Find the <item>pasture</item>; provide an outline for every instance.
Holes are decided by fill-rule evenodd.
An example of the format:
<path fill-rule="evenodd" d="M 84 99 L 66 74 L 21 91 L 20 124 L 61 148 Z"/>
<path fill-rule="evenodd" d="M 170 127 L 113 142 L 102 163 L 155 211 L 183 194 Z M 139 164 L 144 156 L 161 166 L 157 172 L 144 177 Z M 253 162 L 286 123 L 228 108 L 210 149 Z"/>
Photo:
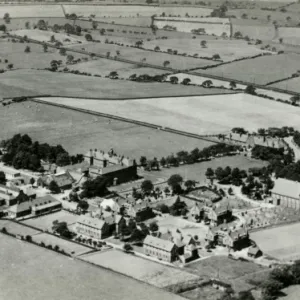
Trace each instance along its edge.
<path fill-rule="evenodd" d="M 200 95 L 228 93 L 228 91 L 220 89 L 206 89 L 201 87 L 173 85 L 168 83 L 140 83 L 132 81 L 116 80 L 73 74 L 38 70 L 18 70 L 1 74 L 0 75 L 1 84 L 11 88 L 11 95 L 15 94 L 13 88 L 22 86 L 22 88 L 38 95 L 53 95 L 69 97 L 84 97 L 108 99 L 119 99 L 145 97 L 158 97 L 188 95 Z"/>
<path fill-rule="evenodd" d="M 254 59 L 250 59 L 232 63 L 205 70 L 201 70 L 201 72 L 212 75 L 223 76 L 227 78 L 239 80 L 251 83 L 259 84 L 264 85 L 277 80 L 283 79 L 289 77 L 300 69 L 300 54 L 291 54 L 269 55 L 259 57 Z"/>
<path fill-rule="evenodd" d="M 186 69 L 208 66 L 217 64 L 215 62 L 210 60 L 191 58 L 193 57 L 186 57 L 169 54 L 165 53 L 161 53 L 152 51 L 146 51 L 141 49 L 129 47 L 124 47 L 112 44 L 106 44 L 91 43 L 83 45 L 72 46 L 73 49 L 85 49 L 86 51 L 98 54 L 107 55 L 108 51 L 111 57 L 117 56 L 121 58 L 130 60 L 138 63 L 143 62 L 162 67 L 165 61 L 169 61 L 168 67 L 179 70 Z"/>
<path fill-rule="evenodd" d="M 300 252 L 300 242 L 298 238 L 300 223 L 294 223 L 296 224 L 285 225 L 273 228 L 260 230 L 250 234 L 250 238 L 255 241 L 260 248 L 264 253 L 276 258 L 282 260 L 286 261 L 299 259 L 300 257 L 299 250 Z"/>
<path fill-rule="evenodd" d="M 212 144 L 203 140 L 194 139 L 128 123 L 115 120 L 109 122 L 108 118 L 92 116 L 88 114 L 42 104 L 35 104 L 32 102 L 26 102 L 22 104 L 7 106 L 0 109 L 0 134 L 4 140 L 10 138 L 15 134 L 19 133 L 23 134 L 27 133 L 35 140 L 42 142 L 46 142 L 53 145 L 60 144 L 68 151 L 73 154 L 80 153 L 84 153 L 89 149 L 94 148 L 106 150 L 113 148 L 119 153 L 139 160 L 140 156 L 145 155 L 150 159 L 159 155 L 169 155 L 171 151 L 176 152 L 182 150 L 190 151 L 196 147 L 201 149 Z"/>
<path fill-rule="evenodd" d="M 280 27 L 278 30 L 278 38 L 275 39 L 276 42 L 279 42 L 281 38 L 283 43 L 290 45 L 299 45 L 300 43 L 300 28 L 298 27 Z"/>
<path fill-rule="evenodd" d="M 143 99 L 132 101 L 128 100 L 124 101 L 99 101 L 79 99 L 55 98 L 40 98 L 46 102 L 62 104 L 72 107 L 88 109 L 89 110 L 128 118 L 140 121 L 145 121 L 163 127 L 167 127 L 197 134 L 212 134 L 225 133 L 229 131 L 234 127 L 243 125 L 243 127 L 251 131 L 272 126 L 280 127 L 285 126 L 292 126 L 299 129 L 298 115 L 299 109 L 279 102 L 268 100 L 247 94 L 239 94 L 215 95 L 184 97 L 172 97 Z M 284 109 L 286 118 L 281 118 Z M 177 122 L 180 118 L 181 122 Z"/>
<path fill-rule="evenodd" d="M 178 296 L 150 286 L 129 278 L 104 269 L 98 268 L 80 260 L 74 260 L 37 246 L 20 241 L 5 235 L 1 235 L 0 262 L 1 269 L 5 271 L 5 276 L 0 275 L 0 299 L 27 300 L 37 299 L 37 285 L 39 297 L 46 300 L 58 299 L 71 300 L 78 300 L 85 299 L 94 300 L 99 299 L 99 295 L 105 299 L 120 300 L 118 299 L 131 300 L 151 300 L 155 299 L 174 300 L 178 300 L 183 299 Z M 18 282 L 18 289 L 15 288 L 15 282 Z"/>
<path fill-rule="evenodd" d="M 277 83 L 272 84 L 269 86 L 279 88 L 289 91 L 298 92 L 299 94 L 300 90 L 300 78 L 298 77 L 290 79 L 281 81 Z"/>
<path fill-rule="evenodd" d="M 57 220 L 57 221 L 62 222 L 66 222 L 68 226 L 73 224 L 77 222 L 78 216 L 67 212 L 68 211 L 61 210 L 61 211 L 50 214 L 49 214 L 35 218 L 33 218 L 22 221 L 22 223 L 28 225 L 33 226 L 42 230 L 45 231 L 45 230 L 52 231 L 53 222 Z"/>
<path fill-rule="evenodd" d="M 188 273 L 182 270 L 176 269 L 172 267 L 165 265 L 133 255 L 127 254 L 121 251 L 115 250 L 100 252 L 96 253 L 88 254 L 82 257 L 84 260 L 92 263 L 109 269 L 155 286 L 161 288 L 176 284 L 183 283 L 189 280 L 196 280 L 199 276 Z"/>
<path fill-rule="evenodd" d="M 230 61 L 241 58 L 245 57 L 254 56 L 266 52 L 259 49 L 253 45 L 248 45 L 246 41 L 242 40 L 213 39 L 210 39 L 206 36 L 197 36 L 197 39 L 175 39 L 157 40 L 153 40 L 145 42 L 145 48 L 154 50 L 157 45 L 162 51 L 166 51 L 169 49 L 176 50 L 180 53 L 186 53 L 189 55 L 198 55 L 198 57 L 211 57 L 215 54 L 219 54 L 222 61 Z M 201 47 L 201 42 L 202 40 L 206 41 L 206 47 Z"/>

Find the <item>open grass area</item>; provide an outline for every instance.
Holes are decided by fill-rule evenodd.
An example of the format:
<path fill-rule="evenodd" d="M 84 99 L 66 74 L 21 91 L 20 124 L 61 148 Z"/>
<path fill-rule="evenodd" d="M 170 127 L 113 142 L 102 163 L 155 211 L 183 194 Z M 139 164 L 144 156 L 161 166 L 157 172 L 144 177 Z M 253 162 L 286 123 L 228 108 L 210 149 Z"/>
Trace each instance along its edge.
<path fill-rule="evenodd" d="M 270 85 L 271 86 L 287 90 L 287 91 L 300 92 L 300 79 L 299 77 L 295 77 L 297 78 L 294 78 L 286 80 Z"/>
<path fill-rule="evenodd" d="M 289 54 L 273 55 L 269 55 L 228 64 L 206 70 L 200 70 L 205 73 L 213 75 L 224 76 L 228 78 L 240 80 L 245 81 L 251 83 L 261 84 L 263 85 L 271 82 L 289 77 L 300 69 L 300 56 L 297 54 L 293 54 Z"/>
<path fill-rule="evenodd" d="M 182 270 L 176 269 L 169 266 L 158 263 L 133 255 L 127 254 L 121 251 L 116 250 L 113 250 L 100 253 L 95 253 L 84 255 L 83 259 L 94 264 L 101 266 L 126 275 L 145 282 L 147 283 L 161 288 L 176 284 L 183 283 L 189 280 L 196 280 L 198 276 L 189 273 Z"/>
<path fill-rule="evenodd" d="M 189 57 L 178 56 L 169 54 L 156 52 L 152 51 L 147 51 L 136 48 L 126 47 L 110 44 L 88 43 L 90 44 L 72 46 L 72 48 L 79 49 L 84 49 L 87 51 L 98 54 L 102 54 L 106 55 L 108 51 L 112 57 L 116 55 L 118 50 L 120 52 L 119 57 L 134 61 L 138 63 L 139 62 L 143 61 L 147 63 L 155 65 L 162 66 L 165 61 L 169 61 L 171 63 L 167 66 L 176 69 L 187 69 L 208 66 L 218 63 L 210 60 L 200 59 Z"/>
<path fill-rule="evenodd" d="M 118 99 L 144 97 L 161 97 L 173 95 L 179 96 L 182 95 L 200 95 L 216 93 L 224 93 L 223 89 L 206 89 L 201 87 L 173 85 L 166 83 L 141 83 L 130 81 L 115 80 L 63 73 L 38 70 L 19 70 L 0 74 L 1 83 L 6 86 L 10 86 L 12 94 L 14 93 L 13 89 L 20 86 L 24 89 L 34 92 L 37 95 L 53 95 L 71 97 L 88 97 L 95 98 Z"/>
<path fill-rule="evenodd" d="M 248 45 L 246 41 L 242 40 L 213 39 L 207 39 L 207 36 L 197 36 L 197 39 L 176 39 L 156 40 L 152 40 L 148 42 L 145 42 L 145 47 L 153 50 L 157 45 L 161 50 L 166 51 L 169 49 L 178 50 L 178 53 L 186 53 L 190 55 L 194 55 L 196 54 L 200 57 L 211 57 L 215 54 L 219 54 L 222 61 L 229 61 L 243 57 L 254 56 L 264 52 L 256 47 L 252 45 Z M 205 48 L 201 47 L 200 42 L 203 40 L 207 42 Z"/>
<path fill-rule="evenodd" d="M 41 104 L 36 105 L 32 102 L 24 102 L 26 103 L 2 107 L 0 110 L 0 135 L 3 139 L 7 139 L 18 133 L 28 134 L 35 140 L 52 144 L 61 144 L 71 153 L 85 153 L 89 149 L 94 148 L 106 150 L 113 148 L 118 153 L 131 157 L 139 159 L 143 154 L 150 158 L 169 155 L 171 151 L 176 152 L 182 150 L 190 151 L 196 147 L 201 149 L 212 144 L 202 140 L 194 139 L 169 133 L 114 120 L 109 123 L 109 119 L 100 117 L 94 117 L 88 114 Z"/>
<path fill-rule="evenodd" d="M 13 222 L 9 220 L 0 220 L 0 226 L 1 230 L 4 226 L 6 228 L 7 232 L 12 234 L 26 236 L 26 235 L 30 235 L 32 236 L 40 233 L 40 231 L 24 226 L 18 223 Z"/>
<path fill-rule="evenodd" d="M 93 300 L 99 299 L 99 295 L 105 299 L 118 300 L 122 299 L 127 300 L 154 300 L 152 299 L 176 300 L 183 299 L 178 296 L 136 281 L 125 276 L 121 276 L 113 272 L 99 268 L 78 260 L 74 260 L 46 249 L 20 241 L 5 235 L 1 235 L 0 259 L 0 266 L 2 270 L 6 270 L 0 276 L 0 298 L 14 300 L 28 300 L 37 299 L 37 288 L 38 290 L 38 297 L 47 300 L 59 299 L 70 300 L 88 299 Z M 18 282 L 18 288 L 14 287 L 16 282 Z"/>
<path fill-rule="evenodd" d="M 296 224 L 285 225 L 274 228 L 267 229 L 254 232 L 251 233 L 250 238 L 255 241 L 265 254 L 267 254 L 278 259 L 285 260 L 285 261 L 299 259 L 300 257 L 299 253 L 300 249 L 300 242 L 298 238 L 297 238 L 300 226 L 300 223 L 294 223 Z"/>
<path fill-rule="evenodd" d="M 229 94 L 227 95 L 218 95 L 186 97 L 176 97 L 144 99 L 132 101 L 99 101 L 79 99 L 53 98 L 40 98 L 44 101 L 52 103 L 63 104 L 72 107 L 87 109 L 93 111 L 105 113 L 140 121 L 144 121 L 161 126 L 198 134 L 226 133 L 234 127 L 242 125 L 249 130 L 255 130 L 272 126 L 293 126 L 298 129 L 299 128 L 298 115 L 299 109 L 296 107 L 288 106 L 279 102 L 264 99 L 246 94 Z M 281 118 L 284 109 L 286 118 Z M 180 118 L 181 122 L 177 122 Z"/>
<path fill-rule="evenodd" d="M 79 216 L 77 215 L 72 214 L 62 210 L 61 211 L 50 214 L 49 214 L 35 218 L 28 219 L 21 222 L 27 225 L 33 226 L 42 230 L 45 230 L 52 231 L 53 222 L 57 220 L 57 221 L 62 222 L 66 222 L 68 226 L 69 225 L 76 223 Z"/>

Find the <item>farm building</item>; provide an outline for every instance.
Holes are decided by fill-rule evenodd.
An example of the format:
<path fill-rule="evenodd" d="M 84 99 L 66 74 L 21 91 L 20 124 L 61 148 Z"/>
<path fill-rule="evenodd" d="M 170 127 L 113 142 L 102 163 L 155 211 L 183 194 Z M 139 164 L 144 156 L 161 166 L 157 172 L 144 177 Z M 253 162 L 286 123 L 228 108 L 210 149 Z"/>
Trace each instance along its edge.
<path fill-rule="evenodd" d="M 105 220 L 88 216 L 81 216 L 78 220 L 76 226 L 77 235 L 78 234 L 83 235 L 90 238 L 101 240 L 101 239 L 109 237 L 112 233 L 113 232 L 112 227 L 115 226 L 113 219 L 108 220 Z"/>
<path fill-rule="evenodd" d="M 62 206 L 61 202 L 60 202 L 48 194 L 47 196 L 42 197 L 28 201 L 15 204 L 8 209 L 8 217 L 13 218 L 18 218 L 28 216 L 30 215 L 35 216 L 41 215 L 47 213 L 54 211 L 60 210 Z"/>
<path fill-rule="evenodd" d="M 147 255 L 155 257 L 160 260 L 171 262 L 175 261 L 177 258 L 177 248 L 176 244 L 168 240 L 164 240 L 160 238 L 149 235 L 148 234 L 143 243 L 144 253 Z"/>
<path fill-rule="evenodd" d="M 69 171 L 64 171 L 59 173 L 53 174 L 46 176 L 41 177 L 37 180 L 37 184 L 40 186 L 49 186 L 49 184 L 53 181 L 57 183 L 58 187 L 62 190 L 64 190 L 71 189 L 74 182 L 74 178 L 70 175 Z"/>
<path fill-rule="evenodd" d="M 300 183 L 298 182 L 280 178 L 274 180 L 274 187 L 271 192 L 271 196 L 272 198 L 273 204 L 289 207 L 296 209 L 300 209 Z"/>

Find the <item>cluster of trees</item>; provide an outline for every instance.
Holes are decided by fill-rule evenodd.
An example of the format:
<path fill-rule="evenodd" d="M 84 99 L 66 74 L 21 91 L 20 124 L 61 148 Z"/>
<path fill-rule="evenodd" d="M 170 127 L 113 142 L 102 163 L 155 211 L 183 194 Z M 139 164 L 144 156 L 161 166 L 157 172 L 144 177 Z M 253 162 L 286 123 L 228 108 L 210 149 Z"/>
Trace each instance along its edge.
<path fill-rule="evenodd" d="M 90 178 L 82 184 L 82 191 L 80 195 L 80 197 L 81 199 L 86 198 L 101 197 L 108 193 L 107 188 L 109 178 L 105 176 L 98 176 L 94 179 Z"/>
<path fill-rule="evenodd" d="M 160 204 L 155 208 L 163 213 L 168 213 L 174 216 L 185 216 L 188 212 L 187 204 L 178 197 L 174 203 L 170 206 L 164 205 L 166 204 Z"/>
<path fill-rule="evenodd" d="M 58 222 L 57 220 L 53 222 L 52 230 L 53 232 L 58 234 L 63 237 L 68 239 L 72 239 L 74 235 L 74 233 L 73 233 L 69 230 L 66 222 Z"/>
<path fill-rule="evenodd" d="M 226 5 L 222 4 L 219 8 L 215 8 L 211 13 L 211 17 L 217 17 L 222 18 L 226 17 L 226 13 L 228 10 Z"/>
<path fill-rule="evenodd" d="M 6 181 L 6 176 L 4 172 L 2 171 L 0 171 L 0 184 L 4 184 L 5 186 L 7 179 Z"/>
<path fill-rule="evenodd" d="M 298 131 L 297 131 L 294 133 L 293 140 L 298 147 L 300 147 L 300 132 Z"/>
<path fill-rule="evenodd" d="M 129 76 L 129 80 L 140 82 L 161 82 L 165 81 L 166 77 L 166 75 L 164 74 L 156 75 L 152 76 L 147 74 L 143 74 L 138 76 L 135 74 L 133 74 Z"/>
<path fill-rule="evenodd" d="M 211 169 L 213 168 L 208 168 L 205 174 L 207 178 L 211 179 L 209 180 L 217 179 L 220 184 L 232 184 L 236 186 L 240 186 L 243 182 L 243 179 L 247 177 L 247 172 L 244 170 L 240 170 L 239 168 L 235 168 L 231 169 L 228 165 L 226 168 L 219 167 L 215 170 Z"/>
<path fill-rule="evenodd" d="M 280 128 L 274 127 L 270 127 L 266 129 L 262 128 L 258 129 L 257 133 L 262 136 L 266 136 L 282 138 L 288 137 L 296 134 L 296 133 L 293 127 L 283 126 L 285 127 Z"/>
<path fill-rule="evenodd" d="M 44 171 L 41 165 L 41 159 L 50 163 L 55 163 L 59 166 L 63 166 L 68 165 L 72 163 L 78 163 L 83 161 L 83 155 L 70 156 L 66 150 L 60 145 L 52 146 L 46 143 L 41 144 L 38 142 L 33 142 L 31 138 L 27 134 L 23 135 L 17 134 L 10 139 L 1 141 L 1 147 L 6 148 L 6 153 L 2 156 L 2 160 L 5 164 L 10 165 L 17 169 L 25 169 L 42 172 Z"/>

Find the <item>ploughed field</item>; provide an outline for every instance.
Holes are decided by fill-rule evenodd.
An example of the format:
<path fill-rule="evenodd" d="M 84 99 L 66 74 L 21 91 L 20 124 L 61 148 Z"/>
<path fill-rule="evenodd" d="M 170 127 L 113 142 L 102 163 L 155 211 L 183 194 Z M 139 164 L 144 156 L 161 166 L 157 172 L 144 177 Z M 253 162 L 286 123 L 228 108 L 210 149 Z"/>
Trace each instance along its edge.
<path fill-rule="evenodd" d="M 143 155 L 149 158 L 170 155 L 171 152 L 177 152 L 181 150 L 189 151 L 197 147 L 201 149 L 212 144 L 202 140 L 194 139 L 124 122 L 113 120 L 110 122 L 108 118 L 92 116 L 88 114 L 42 104 L 38 104 L 29 101 L 21 104 L 14 104 L 9 106 L 1 107 L 0 112 L 0 134 L 3 139 L 11 138 L 14 134 L 21 133 L 28 134 L 35 140 L 52 144 L 61 144 L 71 153 L 83 153 L 92 148 L 107 150 L 111 148 L 115 149 L 120 154 L 138 159 Z M 39 222 L 38 218 L 35 222 Z"/>
<path fill-rule="evenodd" d="M 172 97 L 143 99 L 132 101 L 128 100 L 124 101 L 101 101 L 78 99 L 56 98 L 40 98 L 46 102 L 61 104 L 72 107 L 85 109 L 131 119 L 150 123 L 161 126 L 197 134 L 212 134 L 225 133 L 241 124 L 249 130 L 255 130 L 272 126 L 280 127 L 285 126 L 292 126 L 299 129 L 299 109 L 295 107 L 272 101 L 246 94 L 239 94 L 215 95 L 203 96 L 181 97 Z M 286 118 L 282 119 L 282 111 L 285 111 Z"/>
<path fill-rule="evenodd" d="M 146 300 L 161 299 L 172 300 L 183 299 L 176 295 L 168 293 L 162 290 L 110 271 L 99 268 L 82 261 L 72 259 L 41 247 L 30 244 L 1 234 L 0 262 L 0 266 L 3 271 L 0 277 L 0 299 L 21 300 L 28 300 L 37 299 L 37 288 L 38 290 L 38 297 L 47 300 L 57 299 L 72 300 L 87 299 L 94 300 L 99 299 L 100 294 L 102 299 Z M 18 282 L 18 288 L 14 285 Z"/>

